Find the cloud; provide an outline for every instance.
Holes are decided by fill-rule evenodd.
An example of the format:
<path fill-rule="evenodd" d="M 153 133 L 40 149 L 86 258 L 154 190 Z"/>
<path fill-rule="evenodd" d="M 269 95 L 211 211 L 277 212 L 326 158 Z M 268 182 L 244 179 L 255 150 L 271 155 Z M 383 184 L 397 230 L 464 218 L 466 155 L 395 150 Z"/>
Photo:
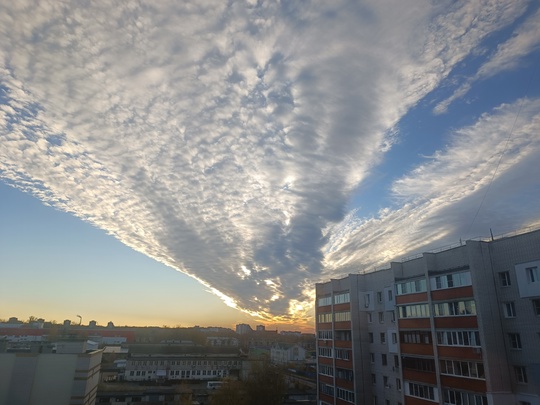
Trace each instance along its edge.
<path fill-rule="evenodd" d="M 359 218 L 352 212 L 344 221 L 327 232 L 332 235 L 326 248 L 328 268 L 332 271 L 343 268 L 352 271 L 371 271 L 420 249 L 426 250 L 457 242 L 459 238 L 465 239 L 489 234 L 489 228 L 497 226 L 499 233 L 507 232 L 519 227 L 531 226 L 540 220 L 534 202 L 539 196 L 537 180 L 529 175 L 539 169 L 540 141 L 537 135 L 540 128 L 540 99 L 522 99 L 513 104 L 499 106 L 490 114 L 484 114 L 474 125 L 456 130 L 445 149 L 438 151 L 425 162 L 395 181 L 392 187 L 398 209 L 387 208 L 380 211 L 378 216 L 370 218 Z"/>
<path fill-rule="evenodd" d="M 445 113 L 451 103 L 467 94 L 474 82 L 492 77 L 502 72 L 511 70 L 517 68 L 525 57 L 538 50 L 540 46 L 540 31 L 538 28 L 538 21 L 540 18 L 540 8 L 525 20 L 525 22 L 517 27 L 511 37 L 506 41 L 498 45 L 496 50 L 492 56 L 483 64 L 480 67 L 475 75 L 467 80 L 457 88 L 451 96 L 437 104 L 433 111 L 437 114 Z"/>
<path fill-rule="evenodd" d="M 313 283 L 329 274 L 327 269 L 361 260 L 350 248 L 370 245 L 357 231 L 362 228 L 375 239 L 402 230 L 403 215 L 421 218 L 436 211 L 431 205 L 415 203 L 418 198 L 434 203 L 436 196 L 420 196 L 416 173 L 394 185 L 404 204 L 401 210 L 383 212 L 379 218 L 359 222 L 345 212 L 352 191 L 360 185 L 396 140 L 395 128 L 400 118 L 443 80 L 488 34 L 508 24 L 523 12 L 523 2 L 487 1 L 435 6 L 429 1 L 416 1 L 403 7 L 402 2 L 280 2 L 160 2 L 156 5 L 95 3 L 83 6 L 59 1 L 7 4 L 0 7 L 2 78 L 0 176 L 7 182 L 100 227 L 129 246 L 197 279 L 231 306 L 264 317 L 285 320 L 304 316 L 310 307 Z M 420 241 L 440 240 L 440 227 L 427 232 Z M 395 248 L 385 258 L 403 252 L 405 243 L 394 238 Z"/>

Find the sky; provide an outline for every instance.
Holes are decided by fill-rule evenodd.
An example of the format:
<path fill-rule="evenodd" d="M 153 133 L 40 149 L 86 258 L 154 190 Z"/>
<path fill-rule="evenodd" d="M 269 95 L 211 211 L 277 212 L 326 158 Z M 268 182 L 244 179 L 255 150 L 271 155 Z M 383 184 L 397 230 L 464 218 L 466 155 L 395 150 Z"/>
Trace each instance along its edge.
<path fill-rule="evenodd" d="M 238 323 L 263 324 L 283 330 L 313 329 L 314 283 L 389 266 L 390 261 L 471 238 L 540 226 L 540 4 L 534 0 L 413 1 L 200 1 L 119 2 L 23 1 L 0 3 L 0 314 L 0 318 L 36 316 L 59 321 L 70 319 L 122 325 L 211 325 L 231 327 Z"/>

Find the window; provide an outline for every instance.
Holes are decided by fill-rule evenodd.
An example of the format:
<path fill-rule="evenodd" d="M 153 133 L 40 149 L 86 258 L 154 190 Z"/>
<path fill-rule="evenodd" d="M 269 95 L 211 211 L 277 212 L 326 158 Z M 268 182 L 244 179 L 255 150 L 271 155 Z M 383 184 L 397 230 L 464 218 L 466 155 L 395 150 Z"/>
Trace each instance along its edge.
<path fill-rule="evenodd" d="M 510 277 L 510 273 L 507 271 L 503 272 L 499 272 L 499 280 L 501 287 L 507 287 L 511 285 Z"/>
<path fill-rule="evenodd" d="M 352 339 L 352 334 L 350 330 L 336 330 L 335 333 L 335 338 L 336 340 L 347 341 L 351 341 Z"/>
<path fill-rule="evenodd" d="M 443 400 L 444 404 L 451 405 L 488 405 L 487 397 L 480 394 L 469 393 L 447 389 L 443 389 Z"/>
<path fill-rule="evenodd" d="M 386 342 L 386 336 L 385 332 L 381 332 L 380 335 L 380 342 L 381 344 L 385 344 Z"/>
<path fill-rule="evenodd" d="M 435 400 L 434 387 L 420 384 L 413 383 L 409 382 L 406 386 L 407 389 L 406 392 L 407 395 L 413 396 L 426 399 Z"/>
<path fill-rule="evenodd" d="M 440 373 L 443 374 L 461 376 L 468 377 L 472 378 L 485 379 L 484 368 L 482 363 L 470 362 L 466 361 L 448 360 L 440 360 Z"/>
<path fill-rule="evenodd" d="M 400 378 L 396 378 L 396 389 L 399 391 L 401 391 L 402 387 L 401 383 L 401 379 Z"/>
<path fill-rule="evenodd" d="M 402 343 L 427 344 L 432 344 L 431 333 L 427 331 L 407 331 L 405 332 L 400 332 L 400 338 Z"/>
<path fill-rule="evenodd" d="M 350 303 L 350 294 L 347 290 L 347 292 L 338 293 L 335 295 L 334 296 L 334 304 Z"/>
<path fill-rule="evenodd" d="M 461 301 L 447 302 L 442 303 L 434 304 L 434 310 L 435 316 L 453 316 L 472 315 L 476 315 L 476 308 L 474 300 L 469 300 L 465 301 Z"/>
<path fill-rule="evenodd" d="M 382 292 L 378 291 L 380 292 L 377 292 L 377 298 L 378 302 L 382 302 L 383 301 L 383 297 Z"/>
<path fill-rule="evenodd" d="M 529 283 L 534 283 L 538 282 L 539 279 L 538 274 L 538 268 L 536 267 L 528 267 L 530 268 L 526 268 L 527 279 Z"/>
<path fill-rule="evenodd" d="M 390 288 L 389 290 L 387 290 L 388 301 L 392 301 L 393 299 L 393 292 Z"/>
<path fill-rule="evenodd" d="M 477 347 L 481 346 L 480 341 L 479 332 L 475 330 L 462 330 L 460 331 L 453 330 L 449 331 L 437 331 L 437 344 L 447 346 L 473 346 Z"/>
<path fill-rule="evenodd" d="M 332 330 L 320 330 L 322 331 L 318 331 L 318 338 L 322 340 L 330 340 L 333 338 L 333 334 Z"/>
<path fill-rule="evenodd" d="M 374 353 L 370 353 L 370 361 L 371 363 L 375 363 L 375 355 Z"/>
<path fill-rule="evenodd" d="M 509 302 L 507 302 L 503 303 L 504 312 L 504 316 L 507 318 L 512 318 L 516 316 L 516 314 L 515 305 L 513 301 Z"/>
<path fill-rule="evenodd" d="M 349 381 L 353 381 L 354 379 L 354 374 L 352 370 L 337 368 L 336 371 L 336 378 L 337 378 Z"/>
<path fill-rule="evenodd" d="M 440 276 L 432 277 L 430 280 L 430 284 L 434 290 L 439 289 L 444 289 L 472 285 L 470 272 L 460 272 L 462 273 L 457 273 Z"/>
<path fill-rule="evenodd" d="M 384 312 L 380 312 L 378 313 L 379 323 L 384 323 Z"/>
<path fill-rule="evenodd" d="M 394 355 L 394 366 L 395 368 L 399 368 L 399 357 L 398 355 Z"/>
<path fill-rule="evenodd" d="M 398 314 L 399 318 L 424 318 L 429 317 L 430 313 L 428 304 L 414 304 L 412 305 L 398 306 Z"/>
<path fill-rule="evenodd" d="M 540 299 L 533 299 L 532 302 L 534 312 L 536 316 L 540 316 Z"/>
<path fill-rule="evenodd" d="M 403 357 L 403 368 L 408 369 L 425 372 L 435 372 L 435 363 L 434 359 L 415 357 Z"/>
<path fill-rule="evenodd" d="M 387 376 L 383 376 L 383 385 L 387 388 L 389 388 L 388 378 Z"/>
<path fill-rule="evenodd" d="M 332 314 L 330 313 L 321 313 L 319 314 L 318 315 L 318 323 L 331 323 L 332 321 Z"/>
<path fill-rule="evenodd" d="M 365 308 L 369 308 L 370 306 L 370 299 L 371 295 L 368 293 L 366 293 L 364 297 L 364 304 Z"/>
<path fill-rule="evenodd" d="M 319 391 L 324 394 L 331 396 L 335 395 L 334 394 L 334 387 L 330 385 L 328 385 L 324 383 L 320 383 L 320 387 Z"/>
<path fill-rule="evenodd" d="M 374 343 L 374 337 L 372 332 L 370 332 L 368 333 L 369 343 Z"/>
<path fill-rule="evenodd" d="M 395 323 L 396 320 L 396 316 L 394 311 L 389 311 L 390 313 L 390 318 L 392 323 Z"/>
<path fill-rule="evenodd" d="M 354 392 L 337 387 L 336 390 L 336 394 L 337 398 L 353 403 L 355 402 L 355 397 Z"/>
<path fill-rule="evenodd" d="M 333 376 L 334 372 L 333 374 L 334 369 L 330 366 L 319 364 L 319 374 L 329 376 Z"/>
<path fill-rule="evenodd" d="M 409 294 L 414 293 L 423 292 L 427 291 L 427 284 L 425 278 L 417 280 L 406 282 L 396 284 L 396 294 L 399 295 Z"/>
<path fill-rule="evenodd" d="M 373 374 L 371 374 L 372 379 L 372 383 L 375 384 L 376 384 L 376 374 L 371 373 Z"/>
<path fill-rule="evenodd" d="M 528 383 L 527 373 L 526 372 L 526 368 L 522 366 L 515 366 L 514 369 L 517 381 L 519 382 L 517 383 L 521 383 L 525 384 Z"/>
<path fill-rule="evenodd" d="M 320 297 L 318 300 L 318 306 L 324 306 L 331 305 L 332 301 L 332 298 L 329 294 L 328 296 Z"/>
<path fill-rule="evenodd" d="M 334 315 L 334 320 L 337 322 L 350 321 L 351 319 L 350 312 L 348 311 L 344 312 L 336 312 Z"/>
<path fill-rule="evenodd" d="M 510 347 L 513 349 L 522 349 L 521 341 L 519 333 L 509 333 L 509 335 Z"/>
<path fill-rule="evenodd" d="M 387 366 L 387 355 L 385 354 L 381 354 L 382 364 L 383 366 Z"/>
<path fill-rule="evenodd" d="M 323 347 L 319 347 L 318 350 L 318 355 L 321 357 L 327 357 L 331 358 L 332 356 L 332 348 Z"/>
<path fill-rule="evenodd" d="M 392 344 L 397 344 L 397 333 L 393 332 L 392 331 L 391 337 L 392 335 Z"/>
<path fill-rule="evenodd" d="M 367 314 L 367 319 L 368 323 L 372 323 L 372 314 L 373 313 L 369 312 Z"/>
<path fill-rule="evenodd" d="M 351 351 L 346 349 L 335 349 L 335 358 L 338 359 L 346 360 L 350 360 L 351 356 Z"/>

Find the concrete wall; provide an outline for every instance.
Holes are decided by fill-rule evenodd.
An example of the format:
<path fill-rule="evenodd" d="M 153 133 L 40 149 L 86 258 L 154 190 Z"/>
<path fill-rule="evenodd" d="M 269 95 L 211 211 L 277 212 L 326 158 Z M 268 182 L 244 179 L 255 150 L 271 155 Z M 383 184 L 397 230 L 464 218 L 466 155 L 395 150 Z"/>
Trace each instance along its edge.
<path fill-rule="evenodd" d="M 0 354 L 0 405 L 34 405 L 85 404 L 94 402 L 98 382 L 101 359 L 101 352 L 95 352 L 90 354 L 64 354 L 6 353 Z"/>

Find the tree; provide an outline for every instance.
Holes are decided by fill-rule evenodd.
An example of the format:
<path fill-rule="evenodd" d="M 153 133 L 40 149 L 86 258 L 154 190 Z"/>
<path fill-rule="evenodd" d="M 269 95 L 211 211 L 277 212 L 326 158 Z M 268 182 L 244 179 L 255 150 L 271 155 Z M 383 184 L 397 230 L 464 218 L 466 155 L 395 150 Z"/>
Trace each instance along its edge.
<path fill-rule="evenodd" d="M 225 380 L 224 384 L 211 396 L 210 405 L 252 405 L 247 400 L 244 384 L 242 382 L 233 380 Z"/>
<path fill-rule="evenodd" d="M 248 403 L 255 405 L 278 405 L 282 404 L 286 391 L 286 383 L 284 378 L 284 374 L 281 369 L 270 363 L 269 359 L 265 359 L 259 362 L 254 363 L 249 377 L 244 384 L 245 390 L 247 395 Z"/>
<path fill-rule="evenodd" d="M 29 316 L 28 320 L 27 321 L 28 324 L 30 324 L 37 321 L 38 319 L 37 317 L 33 316 Z"/>

